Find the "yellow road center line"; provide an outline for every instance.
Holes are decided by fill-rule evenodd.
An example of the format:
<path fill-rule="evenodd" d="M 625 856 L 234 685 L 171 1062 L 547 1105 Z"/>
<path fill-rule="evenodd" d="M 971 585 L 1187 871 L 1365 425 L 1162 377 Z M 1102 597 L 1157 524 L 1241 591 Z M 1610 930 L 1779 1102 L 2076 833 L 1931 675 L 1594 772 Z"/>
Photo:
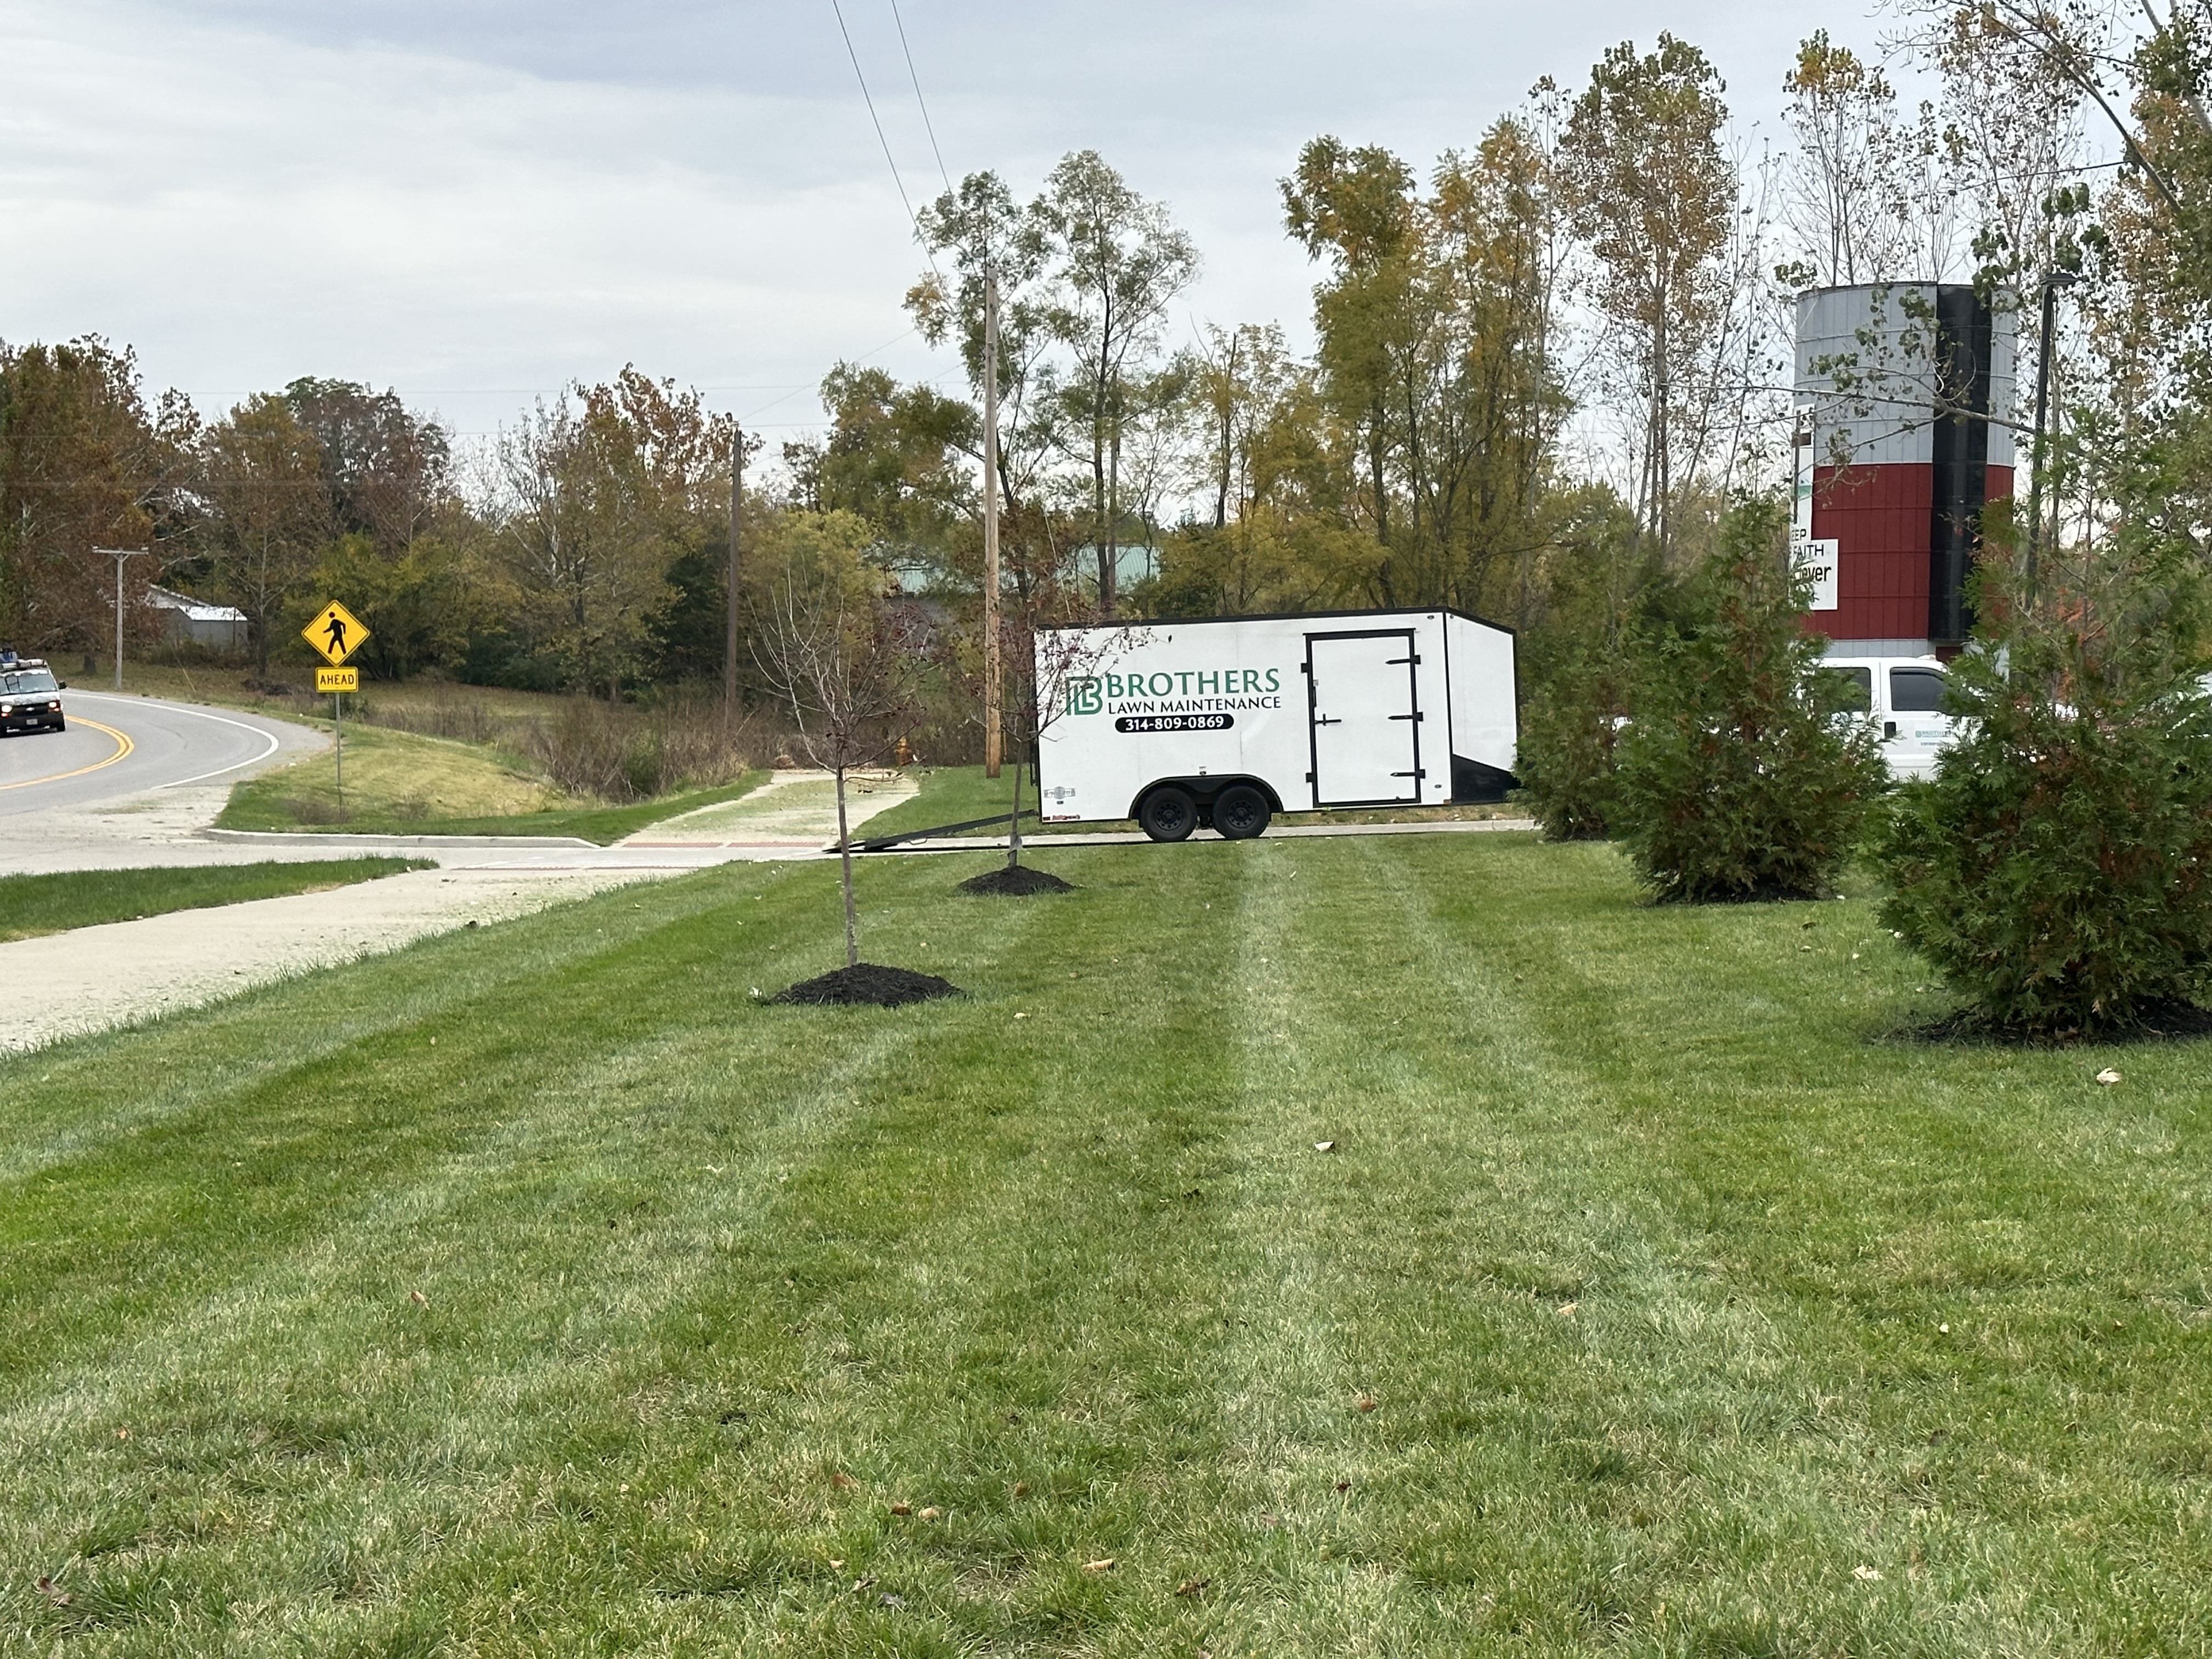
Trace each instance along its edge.
<path fill-rule="evenodd" d="M 118 748 L 113 754 L 98 762 L 63 773 L 1 785 L 0 792 L 65 780 L 100 769 L 118 763 L 133 752 L 135 744 L 126 733 L 112 726 L 79 716 L 70 716 L 70 723 L 91 727 L 106 734 L 117 743 Z"/>

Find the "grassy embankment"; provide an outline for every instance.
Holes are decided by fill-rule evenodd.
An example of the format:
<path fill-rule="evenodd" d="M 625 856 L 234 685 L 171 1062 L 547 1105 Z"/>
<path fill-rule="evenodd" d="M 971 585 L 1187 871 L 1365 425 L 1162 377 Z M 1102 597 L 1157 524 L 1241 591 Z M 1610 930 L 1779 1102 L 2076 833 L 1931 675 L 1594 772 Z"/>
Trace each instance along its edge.
<path fill-rule="evenodd" d="M 349 723 L 344 739 L 343 802 L 338 791 L 338 757 L 327 751 L 237 785 L 217 822 L 222 829 L 441 835 L 568 836 L 606 844 L 671 816 L 740 797 L 769 775 L 755 770 L 732 784 L 685 791 L 622 805 L 563 799 L 515 758 L 488 745 Z"/>
<path fill-rule="evenodd" d="M 428 680 L 374 684 L 367 696 L 383 718 L 405 721 L 432 717 L 464 737 L 430 736 L 356 719 L 351 698 L 345 725 L 344 798 L 338 799 L 337 759 L 328 752 L 244 782 L 235 789 L 217 824 L 231 830 L 445 835 L 569 836 L 607 844 L 676 814 L 738 798 L 766 779 L 756 771 L 724 786 L 679 790 L 647 800 L 617 805 L 562 795 L 531 764 L 497 741 L 501 732 L 518 722 L 556 718 L 567 700 L 547 694 Z M 329 697 L 272 696 L 244 685 L 240 670 L 126 665 L 125 692 L 234 707 L 331 732 Z M 108 684 L 85 677 L 81 689 L 105 692 Z"/>
<path fill-rule="evenodd" d="M 2202 1652 L 2212 1605 L 2212 1122 L 2203 1044 L 2034 1052 L 1926 1046 L 1881 1035 L 1939 1009 L 1864 902 L 1648 909 L 1611 849 L 1492 836 L 1064 849 L 1072 896 L 1009 902 L 950 890 L 988 855 L 872 861 L 862 874 L 866 955 L 948 974 L 969 997 L 893 1012 L 764 1008 L 744 1000 L 836 962 L 834 869 L 738 866 L 436 941 L 157 1025 L 0 1063 L 0 1651 L 125 1655 L 673 1652 L 2120 1654 Z"/>
<path fill-rule="evenodd" d="M 210 908 L 265 898 L 328 890 L 431 866 L 428 860 L 375 857 L 347 860 L 186 867 L 159 867 L 0 877 L 0 943 L 185 909 Z"/>

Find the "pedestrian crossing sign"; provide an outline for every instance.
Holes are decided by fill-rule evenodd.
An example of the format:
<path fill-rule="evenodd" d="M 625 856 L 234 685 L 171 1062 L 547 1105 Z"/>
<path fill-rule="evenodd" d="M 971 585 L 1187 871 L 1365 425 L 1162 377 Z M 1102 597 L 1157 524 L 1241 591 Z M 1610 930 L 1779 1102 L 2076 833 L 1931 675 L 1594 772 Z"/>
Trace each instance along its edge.
<path fill-rule="evenodd" d="M 342 605 L 333 601 L 322 609 L 302 631 L 302 636 L 333 665 L 339 666 L 370 637 L 370 631 Z"/>

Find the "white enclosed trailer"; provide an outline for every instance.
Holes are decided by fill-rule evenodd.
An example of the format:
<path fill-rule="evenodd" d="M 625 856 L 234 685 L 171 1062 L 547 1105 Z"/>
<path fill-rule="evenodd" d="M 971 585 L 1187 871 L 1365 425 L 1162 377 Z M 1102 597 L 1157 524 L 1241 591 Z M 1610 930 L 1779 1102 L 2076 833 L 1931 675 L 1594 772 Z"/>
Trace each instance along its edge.
<path fill-rule="evenodd" d="M 1498 801 L 1511 787 L 1518 725 L 1513 633 L 1448 610 L 1430 609 L 1155 621 L 1039 633 L 1036 682 L 1044 708 L 1037 763 L 1042 816 L 1046 822 L 1134 820 L 1156 841 L 1181 841 L 1202 823 L 1232 839 L 1260 835 L 1274 812 Z"/>

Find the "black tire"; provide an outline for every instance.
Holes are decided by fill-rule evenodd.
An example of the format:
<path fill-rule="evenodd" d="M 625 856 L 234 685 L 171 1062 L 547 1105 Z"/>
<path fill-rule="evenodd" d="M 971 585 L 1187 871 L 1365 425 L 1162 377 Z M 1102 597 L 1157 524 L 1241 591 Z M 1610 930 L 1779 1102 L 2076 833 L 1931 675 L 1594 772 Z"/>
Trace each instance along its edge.
<path fill-rule="evenodd" d="M 1198 814 L 1195 800 L 1189 792 L 1179 787 L 1170 785 L 1157 787 L 1146 795 L 1138 810 L 1138 823 L 1147 836 L 1157 842 L 1176 842 L 1187 839 L 1197 826 Z"/>
<path fill-rule="evenodd" d="M 1223 838 L 1231 840 L 1253 839 L 1263 835 L 1271 819 L 1271 807 L 1266 796 L 1259 789 L 1249 785 L 1236 785 L 1223 792 L 1213 804 L 1212 824 Z"/>
<path fill-rule="evenodd" d="M 63 719 L 57 719 L 53 724 L 52 730 L 58 732 L 66 730 L 66 721 Z"/>

